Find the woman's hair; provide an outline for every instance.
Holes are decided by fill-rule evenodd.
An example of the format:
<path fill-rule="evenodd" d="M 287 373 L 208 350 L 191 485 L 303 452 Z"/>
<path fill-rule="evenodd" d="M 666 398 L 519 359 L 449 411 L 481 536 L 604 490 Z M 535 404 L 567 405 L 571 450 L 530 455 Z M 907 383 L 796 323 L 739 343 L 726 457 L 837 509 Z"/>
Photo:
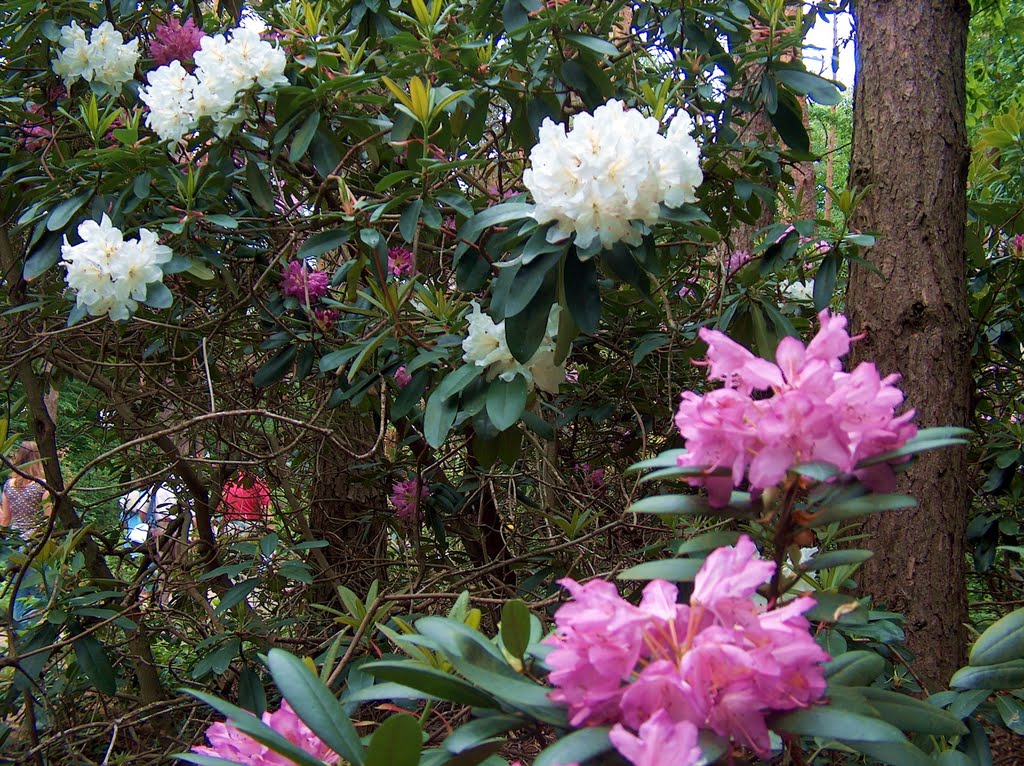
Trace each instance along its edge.
<path fill-rule="evenodd" d="M 44 471 L 40 453 L 35 441 L 23 441 L 12 457 L 11 463 L 23 473 L 38 479 L 44 479 Z M 11 483 L 17 487 L 23 487 L 31 484 L 32 480 L 13 471 L 10 478 Z"/>

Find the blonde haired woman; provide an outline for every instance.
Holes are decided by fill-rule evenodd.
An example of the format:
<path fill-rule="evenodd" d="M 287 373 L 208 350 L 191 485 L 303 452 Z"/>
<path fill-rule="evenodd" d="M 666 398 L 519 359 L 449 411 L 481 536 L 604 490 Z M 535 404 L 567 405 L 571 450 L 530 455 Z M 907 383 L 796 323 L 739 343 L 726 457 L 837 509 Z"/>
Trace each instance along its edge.
<path fill-rule="evenodd" d="M 43 466 L 40 453 L 35 441 L 23 441 L 10 461 L 15 469 L 4 486 L 2 502 L 0 500 L 0 525 L 13 527 L 23 538 L 28 538 L 42 522 L 43 517 L 50 515 L 50 506 L 48 502 L 48 494 L 41 482 L 44 477 Z"/>

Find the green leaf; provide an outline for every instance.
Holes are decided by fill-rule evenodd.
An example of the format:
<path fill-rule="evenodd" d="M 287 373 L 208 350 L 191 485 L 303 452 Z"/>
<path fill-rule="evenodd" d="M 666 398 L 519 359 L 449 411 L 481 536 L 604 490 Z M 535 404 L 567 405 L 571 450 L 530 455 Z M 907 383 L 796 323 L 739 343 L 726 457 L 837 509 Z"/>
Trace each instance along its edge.
<path fill-rule="evenodd" d="M 847 565 L 863 563 L 873 556 L 873 551 L 858 549 L 845 549 L 847 550 L 832 551 L 819 554 L 800 566 L 800 570 L 811 571 L 817 571 Z"/>
<path fill-rule="evenodd" d="M 1024 609 L 1017 609 L 1000 619 L 983 632 L 971 649 L 969 662 L 970 666 L 988 666 L 1024 658 Z"/>
<path fill-rule="evenodd" d="M 257 206 L 267 212 L 274 212 L 276 208 L 274 196 L 269 184 L 256 161 L 251 158 L 246 161 L 245 171 L 246 183 L 250 195 Z"/>
<path fill-rule="evenodd" d="M 233 216 L 224 214 L 208 214 L 203 217 L 203 220 L 224 229 L 237 229 L 239 225 L 237 221 Z"/>
<path fill-rule="evenodd" d="M 504 307 L 504 312 L 506 317 L 518 314 L 524 310 L 530 303 L 544 284 L 549 272 L 558 266 L 561 258 L 561 252 L 553 252 L 539 256 L 528 264 L 521 267 L 515 275 L 511 287 L 510 293 Z"/>
<path fill-rule="evenodd" d="M 933 762 L 929 756 L 916 746 L 908 742 L 884 742 L 844 740 L 846 744 L 858 751 L 870 756 L 881 763 L 888 764 L 892 766 L 934 766 Z"/>
<path fill-rule="evenodd" d="M 974 689 L 1018 689 L 1024 687 L 1024 660 L 1015 660 L 999 664 L 979 666 L 966 666 L 957 671 L 950 680 L 950 687 L 957 690 Z"/>
<path fill-rule="evenodd" d="M 50 233 L 29 253 L 23 268 L 23 278 L 27 281 L 31 281 L 42 274 L 60 260 L 62 241 L 60 234 L 56 233 Z"/>
<path fill-rule="evenodd" d="M 502 609 L 500 632 L 502 643 L 509 653 L 516 657 L 522 659 L 529 645 L 530 635 L 530 613 L 526 603 L 519 599 L 514 599 L 505 603 Z"/>
<path fill-rule="evenodd" d="M 91 196 L 91 192 L 82 192 L 62 202 L 56 206 L 50 214 L 47 220 L 46 227 L 48 231 L 60 231 L 67 225 L 70 220 Z"/>
<path fill-rule="evenodd" d="M 654 468 L 666 468 L 678 466 L 677 458 L 687 453 L 686 450 L 681 448 L 666 450 L 655 457 L 646 459 L 636 463 L 628 467 L 625 472 L 627 474 Z"/>
<path fill-rule="evenodd" d="M 240 705 L 260 717 L 266 710 L 267 705 L 266 692 L 258 674 L 252 668 L 245 666 L 239 674 L 238 685 L 238 696 Z"/>
<path fill-rule="evenodd" d="M 219 616 L 245 599 L 260 583 L 259 578 L 250 578 L 234 585 L 220 597 L 220 602 L 215 610 L 215 615 Z"/>
<path fill-rule="evenodd" d="M 458 405 L 456 400 L 443 396 L 443 392 L 438 387 L 427 399 L 423 417 L 423 424 L 424 436 L 428 444 L 435 449 L 442 445 L 454 424 L 458 411 Z"/>
<path fill-rule="evenodd" d="M 770 120 L 787 146 L 800 154 L 807 154 L 810 150 L 810 140 L 802 120 L 802 111 L 798 103 L 792 97 L 780 92 L 777 110 L 769 114 Z"/>
<path fill-rule="evenodd" d="M 895 727 L 887 723 L 867 716 L 830 706 L 816 706 L 780 715 L 769 722 L 769 727 L 780 733 L 835 739 L 844 742 L 850 740 L 860 742 L 884 742 L 897 743 L 906 741 L 904 735 Z"/>
<path fill-rule="evenodd" d="M 829 524 L 836 521 L 845 521 L 872 513 L 895 510 L 915 508 L 918 504 L 916 499 L 907 495 L 878 495 L 871 494 L 842 501 L 832 504 L 826 505 L 823 511 L 816 516 L 808 526 L 817 527 Z"/>
<path fill-rule="evenodd" d="M 589 335 L 595 334 L 599 327 L 601 308 L 600 290 L 598 284 L 596 259 L 581 260 L 573 247 L 566 256 L 563 277 L 563 285 L 566 305 L 580 331 Z"/>
<path fill-rule="evenodd" d="M 163 282 L 155 282 L 147 285 L 145 303 L 149 307 L 160 310 L 170 308 L 174 302 L 174 298 L 173 294 Z"/>
<path fill-rule="evenodd" d="M 517 680 L 520 676 L 511 667 L 498 648 L 477 631 L 458 619 L 435 616 L 421 618 L 416 623 L 416 627 L 420 634 L 432 640 L 436 646 L 453 660 L 463 659 L 475 666 Z"/>
<path fill-rule="evenodd" d="M 839 263 L 839 257 L 837 253 L 831 251 L 821 262 L 814 278 L 813 297 L 815 311 L 820 311 L 829 306 L 834 292 Z"/>
<path fill-rule="evenodd" d="M 954 750 L 946 750 L 938 755 L 934 761 L 935 766 L 976 766 L 974 761 L 965 753 Z"/>
<path fill-rule="evenodd" d="M 568 33 L 564 35 L 564 38 L 578 47 L 584 49 L 589 50 L 601 56 L 617 56 L 620 52 L 612 43 L 606 40 L 585 35 Z"/>
<path fill-rule="evenodd" d="M 943 447 L 965 444 L 973 432 L 968 429 L 957 427 L 936 427 L 919 430 L 916 436 L 898 449 L 876 455 L 861 461 L 855 467 L 859 469 L 926 451 Z"/>
<path fill-rule="evenodd" d="M 747 515 L 750 501 L 749 493 L 733 492 L 728 505 L 723 508 L 712 508 L 706 497 L 699 495 L 663 495 L 644 498 L 634 503 L 627 508 L 627 512 L 638 513 L 650 513 L 660 515 L 691 514 L 702 515 Z"/>
<path fill-rule="evenodd" d="M 299 249 L 296 257 L 300 260 L 315 259 L 328 252 L 336 249 L 350 239 L 350 232 L 346 229 L 339 228 L 318 233 L 308 238 Z"/>
<path fill-rule="evenodd" d="M 172 756 L 173 758 L 189 763 L 196 764 L 196 766 L 238 766 L 237 762 L 217 757 L 193 753 L 179 753 Z"/>
<path fill-rule="evenodd" d="M 484 743 L 490 741 L 496 735 L 523 726 L 525 722 L 522 717 L 507 715 L 491 715 L 468 722 L 461 726 L 443 741 L 443 748 L 446 752 L 456 755 L 470 751 Z"/>
<path fill-rule="evenodd" d="M 547 272 L 544 282 L 524 308 L 514 315 L 506 315 L 505 324 L 505 333 L 509 349 L 516 360 L 524 364 L 528 363 L 543 341 L 545 336 L 551 307 L 557 298 L 557 270 L 553 269 Z"/>
<path fill-rule="evenodd" d="M 116 691 L 116 678 L 111 664 L 101 642 L 91 634 L 78 639 L 74 643 L 75 654 L 78 664 L 97 690 L 107 695 L 114 695 Z"/>
<path fill-rule="evenodd" d="M 848 686 L 861 686 L 869 684 L 875 680 L 885 669 L 885 660 L 875 652 L 858 650 L 847 652 L 836 657 L 824 665 L 825 674 L 828 679 L 830 688 L 833 684 Z"/>
<path fill-rule="evenodd" d="M 806 95 L 815 102 L 824 106 L 831 106 L 839 103 L 841 99 L 840 89 L 836 84 L 796 66 L 788 67 L 775 65 L 774 72 L 777 79 L 789 88 L 799 94 Z"/>
<path fill-rule="evenodd" d="M 608 737 L 609 727 L 596 727 L 577 730 L 557 740 L 538 755 L 534 762 L 534 766 L 558 766 L 562 764 L 575 762 L 582 763 L 612 750 L 613 747 Z"/>
<path fill-rule="evenodd" d="M 529 218 L 535 206 L 529 204 L 514 202 L 510 202 L 493 206 L 486 209 L 464 222 L 457 233 L 456 237 L 459 243 L 454 251 L 454 261 L 456 265 L 470 248 L 471 244 L 476 242 L 484 231 L 490 227 Z M 509 0 L 515 2 L 518 0 Z"/>
<path fill-rule="evenodd" d="M 966 735 L 968 731 L 967 727 L 949 712 L 912 697 L 883 689 L 868 687 L 858 690 L 862 695 L 879 713 L 882 719 L 903 730 L 925 734 L 949 737 Z"/>
<path fill-rule="evenodd" d="M 297 350 L 295 344 L 289 344 L 260 368 L 254 375 L 253 384 L 257 387 L 267 387 L 282 380 L 291 369 Z"/>
<path fill-rule="evenodd" d="M 473 364 L 465 364 L 448 374 L 441 382 L 436 389 L 436 393 L 440 395 L 442 399 L 449 399 L 462 391 L 472 382 L 483 373 L 484 368 Z"/>
<path fill-rule="evenodd" d="M 670 581 L 692 581 L 704 563 L 704 559 L 679 558 L 647 562 L 628 568 L 617 575 L 617 579 L 626 580 L 643 580 L 664 579 Z"/>
<path fill-rule="evenodd" d="M 317 111 L 310 113 L 296 132 L 293 138 L 289 153 L 289 161 L 294 164 L 298 162 L 306 153 L 311 143 L 319 125 L 320 119 L 320 113 Z"/>
<path fill-rule="evenodd" d="M 364 752 L 357 733 L 339 702 L 302 660 L 281 649 L 272 648 L 267 654 L 267 664 L 276 685 L 298 716 L 333 750 L 354 766 L 362 766 L 364 762 Z M 420 742 L 417 731 L 416 744 Z"/>
<path fill-rule="evenodd" d="M 417 225 L 423 207 L 423 203 L 422 199 L 416 199 L 409 203 L 404 209 L 400 217 L 399 224 L 399 230 L 405 242 L 412 243 L 415 238 Z"/>
<path fill-rule="evenodd" d="M 525 408 L 528 394 L 526 379 L 520 375 L 516 375 L 512 380 L 507 382 L 497 378 L 491 382 L 488 388 L 486 402 L 487 414 L 493 424 L 499 431 L 503 431 L 515 424 L 519 419 Z"/>
<path fill-rule="evenodd" d="M 422 732 L 418 721 L 412 714 L 400 713 L 387 718 L 372 735 L 366 756 L 365 766 L 417 766 L 422 748 Z"/>
<path fill-rule="evenodd" d="M 489 694 L 469 683 L 440 670 L 411 661 L 377 661 L 361 665 L 362 670 L 378 678 L 421 691 L 441 699 L 472 706 L 493 709 L 497 707 L 495 699 Z"/>

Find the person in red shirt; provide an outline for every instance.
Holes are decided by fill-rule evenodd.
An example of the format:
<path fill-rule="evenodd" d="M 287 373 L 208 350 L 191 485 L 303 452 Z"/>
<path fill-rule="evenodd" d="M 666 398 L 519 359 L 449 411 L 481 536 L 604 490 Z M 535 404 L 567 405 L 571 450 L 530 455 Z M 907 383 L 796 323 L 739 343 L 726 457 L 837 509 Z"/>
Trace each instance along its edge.
<path fill-rule="evenodd" d="M 269 488 L 265 480 L 253 473 L 241 471 L 224 485 L 220 509 L 222 516 L 221 534 L 233 534 L 260 531 L 266 528 L 269 518 L 269 511 L 271 500 Z"/>

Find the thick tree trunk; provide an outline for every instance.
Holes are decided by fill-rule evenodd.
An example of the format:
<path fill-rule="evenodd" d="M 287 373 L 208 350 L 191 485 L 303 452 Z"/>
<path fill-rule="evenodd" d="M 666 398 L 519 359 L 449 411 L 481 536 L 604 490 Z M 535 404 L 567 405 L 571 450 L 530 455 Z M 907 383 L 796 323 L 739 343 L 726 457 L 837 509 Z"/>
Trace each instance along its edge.
<path fill-rule="evenodd" d="M 965 53 L 970 7 L 965 0 L 945 2 L 918 0 L 857 0 L 855 6 L 858 65 L 854 99 L 854 127 L 851 172 L 852 184 L 870 191 L 850 223 L 854 229 L 879 233 L 879 243 L 864 254 L 881 275 L 861 266 L 852 266 L 848 300 L 852 331 L 867 334 L 855 347 L 855 360 L 874 360 L 883 373 L 901 371 L 908 403 L 917 409 L 919 426 L 967 425 L 972 381 L 965 267 L 966 179 L 969 157 L 965 131 Z M 862 572 L 861 585 L 880 605 L 906 613 L 909 646 L 917 657 L 915 667 L 928 684 L 943 685 L 964 658 L 965 586 L 965 524 L 970 502 L 965 449 L 948 449 L 928 454 L 903 475 L 901 490 L 917 497 L 921 505 L 914 511 L 874 515 L 865 525 L 876 556 Z"/>

